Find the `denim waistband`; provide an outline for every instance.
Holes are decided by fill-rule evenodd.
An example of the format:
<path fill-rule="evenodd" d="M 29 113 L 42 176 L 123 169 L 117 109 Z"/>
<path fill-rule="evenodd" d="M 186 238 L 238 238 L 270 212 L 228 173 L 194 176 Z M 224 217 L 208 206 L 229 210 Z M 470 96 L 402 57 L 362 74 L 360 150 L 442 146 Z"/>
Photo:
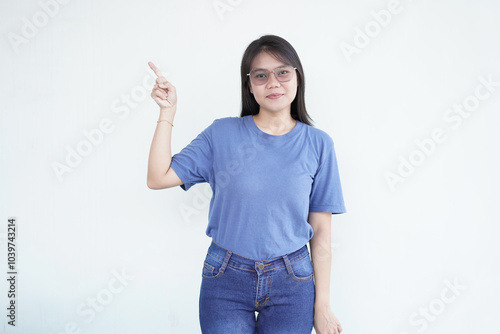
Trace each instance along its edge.
<path fill-rule="evenodd" d="M 207 254 L 223 262 L 222 271 L 224 271 L 226 266 L 229 266 L 245 270 L 264 272 L 282 267 L 286 267 L 288 272 L 291 273 L 291 265 L 289 264 L 301 259 L 305 256 L 309 256 L 309 252 L 306 244 L 294 252 L 266 260 L 251 259 L 232 252 L 224 248 L 212 241 L 208 249 Z"/>

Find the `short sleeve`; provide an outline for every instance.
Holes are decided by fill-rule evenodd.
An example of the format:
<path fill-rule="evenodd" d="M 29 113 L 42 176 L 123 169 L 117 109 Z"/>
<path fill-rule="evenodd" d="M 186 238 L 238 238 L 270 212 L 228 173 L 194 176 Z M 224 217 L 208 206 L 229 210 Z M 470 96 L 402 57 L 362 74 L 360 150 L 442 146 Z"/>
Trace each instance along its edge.
<path fill-rule="evenodd" d="M 209 182 L 210 178 L 213 173 L 213 161 L 212 138 L 211 132 L 215 121 L 204 130 L 184 148 L 180 152 L 172 155 L 171 166 L 178 176 L 184 183 L 179 186 L 186 191 L 192 186 L 198 183 Z"/>
<path fill-rule="evenodd" d="M 313 180 L 309 202 L 309 212 L 330 212 L 334 214 L 346 213 L 341 185 L 334 145 L 333 141 L 328 134 L 322 142 L 322 146 L 320 150 L 319 165 Z"/>

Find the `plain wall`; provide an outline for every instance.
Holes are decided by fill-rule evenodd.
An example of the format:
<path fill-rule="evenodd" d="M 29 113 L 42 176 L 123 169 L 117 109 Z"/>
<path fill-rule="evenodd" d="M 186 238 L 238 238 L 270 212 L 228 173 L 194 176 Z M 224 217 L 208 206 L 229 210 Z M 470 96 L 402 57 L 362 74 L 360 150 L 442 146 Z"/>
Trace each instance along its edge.
<path fill-rule="evenodd" d="M 205 235 L 211 191 L 207 183 L 196 185 L 187 192 L 179 188 L 153 191 L 146 186 L 147 160 L 159 110 L 150 96 L 155 76 L 146 63 L 152 60 L 178 89 L 178 106 L 172 136 L 172 153 L 179 152 L 217 117 L 239 116 L 241 106 L 239 65 L 247 44 L 267 33 L 285 37 L 296 49 L 304 67 L 306 82 L 306 107 L 316 125 L 334 139 L 347 213 L 332 217 L 332 251 L 331 304 L 344 329 L 343 334 L 500 333 L 499 248 L 499 171 L 500 43 L 500 4 L 495 1 L 296 1 L 201 0 L 181 1 L 63 1 L 49 0 L 13 2 L 2 1 L 0 8 L 1 45 L 0 136 L 1 141 L 0 238 L 0 268 L 7 274 L 8 217 L 16 217 L 17 297 L 17 327 L 7 325 L 8 281 L 0 279 L 1 332 L 49 334 L 72 333 L 199 333 L 198 302 L 202 265 L 210 239 Z"/>

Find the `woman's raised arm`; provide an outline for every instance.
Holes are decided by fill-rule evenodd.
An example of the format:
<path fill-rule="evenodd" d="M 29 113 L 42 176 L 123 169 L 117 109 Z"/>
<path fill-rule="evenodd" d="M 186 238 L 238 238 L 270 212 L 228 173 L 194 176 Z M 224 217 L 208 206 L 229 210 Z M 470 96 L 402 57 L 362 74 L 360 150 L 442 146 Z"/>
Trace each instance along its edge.
<path fill-rule="evenodd" d="M 151 62 L 148 63 L 157 76 L 156 83 L 152 91 L 151 96 L 157 103 L 160 107 L 160 112 L 158 121 L 151 145 L 148 162 L 147 185 L 150 189 L 162 189 L 177 186 L 183 183 L 172 168 L 170 168 L 171 160 L 172 156 L 171 151 L 171 136 L 177 104 L 177 99 L 176 88 L 164 77 L 159 69 Z"/>

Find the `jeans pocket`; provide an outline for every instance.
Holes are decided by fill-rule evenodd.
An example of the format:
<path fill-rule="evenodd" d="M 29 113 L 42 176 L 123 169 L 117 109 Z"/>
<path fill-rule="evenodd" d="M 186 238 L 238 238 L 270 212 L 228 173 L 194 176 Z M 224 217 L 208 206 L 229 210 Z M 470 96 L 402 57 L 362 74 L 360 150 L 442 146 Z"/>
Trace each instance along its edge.
<path fill-rule="evenodd" d="M 202 278 L 205 279 L 211 279 L 211 280 L 219 278 L 222 274 L 223 272 L 221 269 L 223 262 L 224 261 L 220 259 L 213 256 L 208 253 L 207 253 L 206 257 L 204 261 L 202 273 Z"/>
<path fill-rule="evenodd" d="M 292 271 L 290 274 L 295 280 L 302 281 L 308 281 L 312 279 L 313 275 L 314 272 L 312 263 L 310 258 L 308 254 L 293 262 L 290 262 L 291 270 Z"/>

